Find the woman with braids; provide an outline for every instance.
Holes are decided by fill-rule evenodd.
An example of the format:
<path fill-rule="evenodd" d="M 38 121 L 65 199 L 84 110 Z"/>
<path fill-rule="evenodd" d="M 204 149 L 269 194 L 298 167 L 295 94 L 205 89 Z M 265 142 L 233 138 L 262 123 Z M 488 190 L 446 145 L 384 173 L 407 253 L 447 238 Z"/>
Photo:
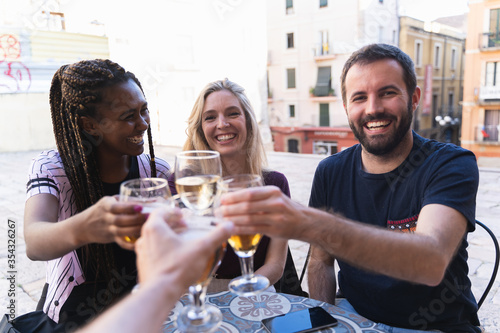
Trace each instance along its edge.
<path fill-rule="evenodd" d="M 147 217 L 141 213 L 141 206 L 118 202 L 114 196 L 119 193 L 119 186 L 125 180 L 142 177 L 156 177 L 169 178 L 169 166 L 164 160 L 154 159 L 148 107 L 140 84 L 134 75 L 110 60 L 89 60 L 63 66 L 54 74 L 50 91 L 50 106 L 57 149 L 43 152 L 35 158 L 30 168 L 25 209 L 25 225 L 24 230 L 27 254 L 30 259 L 48 261 L 47 272 L 47 284 L 37 310 L 42 310 L 56 325 L 55 331 L 66 331 L 81 325 L 130 290 L 136 283 L 137 274 L 134 244 L 126 241 L 131 236 L 139 236 L 141 227 Z M 144 154 L 144 136 L 147 132 L 150 155 Z"/>
<path fill-rule="evenodd" d="M 220 153 L 223 169 L 223 176 L 248 173 L 261 175 L 265 184 L 278 186 L 286 195 L 290 196 L 288 181 L 282 173 L 265 169 L 266 157 L 254 111 L 242 87 L 226 79 L 209 83 L 200 93 L 193 107 L 186 132 L 188 137 L 184 145 L 183 150 L 214 150 Z M 282 279 L 286 262 L 290 269 L 289 273 L 297 277 L 290 251 L 287 259 L 287 241 L 282 239 L 274 239 L 264 236 L 261 241 L 254 256 L 254 265 L 256 273 L 267 277 L 278 291 L 299 294 L 303 293 L 298 278 L 294 279 L 289 275 Z M 208 292 L 216 292 L 227 289 L 228 282 L 232 279 L 241 275 L 239 260 L 232 248 L 228 245 L 226 253 L 215 276 L 208 288 Z M 172 194 L 177 194 L 172 175 L 169 183 Z M 284 288 L 286 282 L 292 282 L 290 288 Z"/>

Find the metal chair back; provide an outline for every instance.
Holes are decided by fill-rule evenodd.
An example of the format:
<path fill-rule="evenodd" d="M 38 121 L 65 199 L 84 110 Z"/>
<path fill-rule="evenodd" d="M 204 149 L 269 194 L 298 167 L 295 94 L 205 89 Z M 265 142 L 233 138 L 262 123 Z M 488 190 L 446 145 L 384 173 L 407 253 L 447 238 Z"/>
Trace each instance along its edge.
<path fill-rule="evenodd" d="M 494 245 L 495 251 L 495 261 L 493 270 L 488 284 L 479 301 L 478 302 L 478 308 L 480 308 L 486 298 L 494 283 L 496 278 L 499 266 L 500 256 L 500 249 L 498 241 L 494 233 L 483 223 L 477 220 L 476 221 L 476 225 L 480 226 L 489 234 L 492 239 Z"/>

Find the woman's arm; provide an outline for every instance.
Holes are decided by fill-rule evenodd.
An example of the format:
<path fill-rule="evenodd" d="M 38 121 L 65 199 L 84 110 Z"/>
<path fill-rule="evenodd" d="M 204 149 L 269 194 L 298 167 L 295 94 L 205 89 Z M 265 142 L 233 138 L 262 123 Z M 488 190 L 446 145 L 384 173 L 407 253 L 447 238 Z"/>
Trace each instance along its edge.
<path fill-rule="evenodd" d="M 265 262 L 255 273 L 265 276 L 269 279 L 271 285 L 275 284 L 278 280 L 282 277 L 286 261 L 287 252 L 288 246 L 288 241 L 284 239 L 271 238 L 267 250 Z"/>
<path fill-rule="evenodd" d="M 59 206 L 58 198 L 50 194 L 39 194 L 29 198 L 26 202 L 24 218 L 24 232 L 27 256 L 32 260 L 51 260 L 62 256 L 88 243 L 105 243 L 116 242 L 121 246 L 130 250 L 134 248 L 133 244 L 124 241 L 123 237 L 132 235 L 139 236 L 141 227 L 146 218 L 140 213 L 142 207 L 131 204 L 120 203 L 113 197 L 103 197 L 95 204 L 87 209 L 64 220 L 58 222 Z"/>

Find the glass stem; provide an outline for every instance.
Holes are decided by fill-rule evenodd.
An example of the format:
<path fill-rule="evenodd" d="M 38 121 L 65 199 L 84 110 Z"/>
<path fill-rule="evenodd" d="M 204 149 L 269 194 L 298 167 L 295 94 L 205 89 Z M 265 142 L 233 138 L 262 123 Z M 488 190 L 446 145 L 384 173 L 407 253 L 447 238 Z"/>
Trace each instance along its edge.
<path fill-rule="evenodd" d="M 193 307 L 193 309 L 189 314 L 190 319 L 200 319 L 204 317 L 205 310 L 204 303 L 205 305 L 206 287 L 199 284 L 189 287 L 189 298 L 190 302 Z"/>
<path fill-rule="evenodd" d="M 243 277 L 248 280 L 249 280 L 254 276 L 253 255 L 252 256 L 244 257 L 239 257 L 240 265 Z"/>

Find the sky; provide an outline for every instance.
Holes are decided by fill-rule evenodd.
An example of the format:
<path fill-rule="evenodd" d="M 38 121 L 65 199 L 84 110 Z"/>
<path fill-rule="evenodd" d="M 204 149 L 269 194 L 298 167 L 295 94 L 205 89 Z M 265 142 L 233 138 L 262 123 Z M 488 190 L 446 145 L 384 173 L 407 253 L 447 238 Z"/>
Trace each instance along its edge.
<path fill-rule="evenodd" d="M 410 16 L 423 21 L 430 21 L 442 17 L 458 15 L 468 11 L 468 0 L 400 0 L 400 15 Z"/>

